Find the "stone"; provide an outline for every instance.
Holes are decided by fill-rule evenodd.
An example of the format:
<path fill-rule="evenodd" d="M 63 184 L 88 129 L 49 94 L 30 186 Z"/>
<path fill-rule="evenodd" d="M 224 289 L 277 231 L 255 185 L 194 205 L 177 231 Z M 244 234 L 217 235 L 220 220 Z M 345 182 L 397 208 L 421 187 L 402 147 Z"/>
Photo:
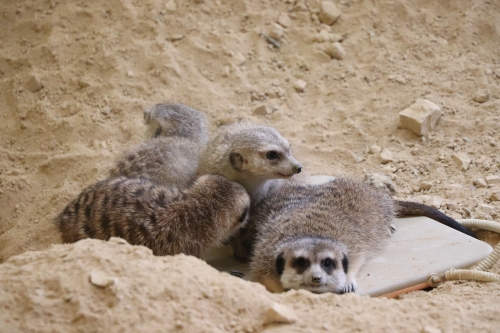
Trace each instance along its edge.
<path fill-rule="evenodd" d="M 486 171 L 490 170 L 491 167 L 489 162 L 487 160 L 485 161 L 481 164 L 482 168 Z"/>
<path fill-rule="evenodd" d="M 462 171 L 466 171 L 468 168 L 471 162 L 470 158 L 464 153 L 460 152 L 456 152 L 458 153 L 452 155 L 451 157 L 455 163 L 460 169 Z"/>
<path fill-rule="evenodd" d="M 42 89 L 43 88 L 43 84 L 41 82 L 39 78 L 36 74 L 34 74 L 30 76 L 26 83 L 26 89 L 30 91 L 31 92 L 36 92 Z"/>
<path fill-rule="evenodd" d="M 496 190 L 492 192 L 489 198 L 490 200 L 495 201 L 500 201 L 500 190 Z"/>
<path fill-rule="evenodd" d="M 394 159 L 392 151 L 387 148 L 384 148 L 380 154 L 382 164 L 386 164 L 393 161 Z"/>
<path fill-rule="evenodd" d="M 288 28 L 291 24 L 291 20 L 289 16 L 285 13 L 280 13 L 279 18 L 278 16 L 277 22 L 278 24 L 285 28 Z"/>
<path fill-rule="evenodd" d="M 319 18 L 321 22 L 330 25 L 334 24 L 342 14 L 341 12 L 333 2 L 329 1 L 323 1 L 320 5 L 320 11 L 318 15 Z"/>
<path fill-rule="evenodd" d="M 490 176 L 486 176 L 486 181 L 488 185 L 493 185 L 500 184 L 500 176 L 496 175 L 488 175 Z"/>
<path fill-rule="evenodd" d="M 374 145 L 370 146 L 369 153 L 372 154 L 376 154 L 380 153 L 382 149 L 381 148 L 381 147 L 376 144 L 372 144 Z"/>
<path fill-rule="evenodd" d="M 284 34 L 283 28 L 279 25 L 274 23 L 268 33 L 269 37 L 270 37 L 276 40 L 276 41 L 280 41 L 282 38 Z"/>
<path fill-rule="evenodd" d="M 422 181 L 420 184 L 420 190 L 429 190 L 432 186 L 432 182 L 428 181 Z"/>
<path fill-rule="evenodd" d="M 245 57 L 242 53 L 238 52 L 233 55 L 234 61 L 237 66 L 241 66 L 242 65 L 246 62 L 246 58 Z"/>
<path fill-rule="evenodd" d="M 482 188 L 487 187 L 487 184 L 485 180 L 481 178 L 479 178 L 473 181 L 473 185 L 478 188 Z"/>
<path fill-rule="evenodd" d="M 172 12 L 175 12 L 177 8 L 176 2 L 172 0 L 168 1 L 165 5 L 165 7 L 168 11 Z"/>
<path fill-rule="evenodd" d="M 295 82 L 294 87 L 297 92 L 304 92 L 307 85 L 307 84 L 308 83 L 303 80 L 300 79 Z"/>
<path fill-rule="evenodd" d="M 443 199 L 440 197 L 436 196 L 432 196 L 430 202 L 429 200 L 428 205 L 437 209 L 440 209 L 443 202 Z"/>
<path fill-rule="evenodd" d="M 340 60 L 344 59 L 346 55 L 345 52 L 344 48 L 342 46 L 339 42 L 335 42 L 330 44 L 326 47 L 325 51 L 331 58 L 335 59 Z"/>
<path fill-rule="evenodd" d="M 487 156 L 482 155 L 482 156 L 475 160 L 475 164 L 481 164 L 485 162 L 487 160 Z"/>
<path fill-rule="evenodd" d="M 266 104 L 262 104 L 264 105 L 258 106 L 255 110 L 254 108 L 253 114 L 256 115 L 264 116 L 272 113 L 272 110 L 270 106 Z"/>
<path fill-rule="evenodd" d="M 478 207 L 481 211 L 489 215 L 495 215 L 495 207 L 491 205 L 485 204 L 479 204 Z"/>
<path fill-rule="evenodd" d="M 274 303 L 266 310 L 264 317 L 264 325 L 268 325 L 277 323 L 286 324 L 293 323 L 297 320 L 296 315 L 292 309 L 290 309 L 283 305 Z"/>
<path fill-rule="evenodd" d="M 105 288 L 114 284 L 115 282 L 114 278 L 108 276 L 102 272 L 101 271 L 93 270 L 89 275 L 89 277 L 90 283 L 96 286 L 103 288 Z"/>
<path fill-rule="evenodd" d="M 400 124 L 401 128 L 409 129 L 418 135 L 422 136 L 426 136 L 433 130 L 441 115 L 441 110 L 439 106 L 429 100 L 423 99 L 417 99 L 416 102 L 406 109 L 399 113 L 400 119 Z"/>
<path fill-rule="evenodd" d="M 481 89 L 476 92 L 474 97 L 474 101 L 478 103 L 483 103 L 489 100 L 489 91 L 485 89 Z"/>

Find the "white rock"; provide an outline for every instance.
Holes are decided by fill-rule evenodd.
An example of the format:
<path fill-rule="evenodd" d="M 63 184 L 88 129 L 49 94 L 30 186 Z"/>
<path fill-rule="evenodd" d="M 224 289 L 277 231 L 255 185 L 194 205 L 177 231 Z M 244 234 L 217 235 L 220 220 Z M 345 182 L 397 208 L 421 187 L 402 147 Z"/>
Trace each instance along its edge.
<path fill-rule="evenodd" d="M 500 184 L 500 176 L 496 175 L 488 175 L 490 176 L 486 176 L 486 181 L 488 185 L 491 185 Z"/>
<path fill-rule="evenodd" d="M 433 196 L 428 204 L 428 205 L 437 209 L 440 209 L 442 204 L 443 200 L 442 198 L 437 196 Z"/>
<path fill-rule="evenodd" d="M 307 82 L 303 80 L 300 79 L 295 82 L 294 87 L 297 92 L 304 92 L 307 85 Z"/>
<path fill-rule="evenodd" d="M 381 153 L 380 155 L 381 159 L 381 163 L 384 164 L 391 162 L 394 160 L 393 153 L 388 148 L 384 148 Z"/>
<path fill-rule="evenodd" d="M 293 310 L 286 307 L 280 304 L 274 303 L 266 310 L 264 317 L 264 325 L 267 325 L 277 323 L 285 323 L 283 324 L 293 323 L 297 320 L 296 317 L 297 317 Z"/>
<path fill-rule="evenodd" d="M 500 201 L 500 190 L 496 190 L 492 192 L 489 198 L 490 200 L 495 201 Z"/>
<path fill-rule="evenodd" d="M 36 92 L 42 89 L 43 87 L 43 86 L 39 78 L 36 74 L 34 74 L 27 80 L 26 85 L 26 89 L 27 89 L 32 92 Z"/>
<path fill-rule="evenodd" d="M 341 12 L 333 2 L 329 1 L 323 1 L 320 5 L 320 11 L 318 15 L 319 18 L 321 22 L 330 25 L 334 24 L 342 14 Z"/>
<path fill-rule="evenodd" d="M 277 23 L 284 27 L 284 28 L 288 28 L 291 24 L 291 20 L 289 16 L 285 13 L 280 13 L 279 17 L 278 18 Z"/>
<path fill-rule="evenodd" d="M 495 207 L 491 205 L 485 204 L 479 204 L 478 207 L 481 211 L 489 215 L 494 215 L 495 213 Z"/>
<path fill-rule="evenodd" d="M 335 42 L 331 44 L 330 44 L 326 47 L 325 52 L 326 53 L 332 58 L 335 59 L 340 60 L 344 59 L 346 55 L 345 52 L 344 48 L 342 46 L 339 42 Z"/>
<path fill-rule="evenodd" d="M 263 116 L 267 115 L 272 113 L 271 107 L 269 105 L 265 104 L 264 104 L 260 106 L 258 106 L 255 110 L 254 108 L 253 114 Z"/>
<path fill-rule="evenodd" d="M 489 162 L 487 160 L 485 161 L 481 164 L 482 168 L 486 171 L 490 170 L 491 167 Z"/>
<path fill-rule="evenodd" d="M 423 99 L 417 99 L 415 103 L 408 108 L 400 112 L 400 126 L 403 128 L 412 130 L 416 134 L 421 136 L 428 135 L 435 126 L 441 116 L 441 110 L 439 106 L 429 100 Z"/>
<path fill-rule="evenodd" d="M 481 178 L 479 178 L 473 181 L 473 185 L 477 187 L 478 188 L 482 188 L 487 187 L 487 184 L 485 180 Z"/>
<path fill-rule="evenodd" d="M 372 154 L 376 154 L 380 153 L 382 149 L 381 148 L 381 147 L 375 144 L 374 143 L 371 147 L 370 145 L 369 153 Z"/>
<path fill-rule="evenodd" d="M 420 189 L 423 190 L 429 190 L 432 186 L 432 182 L 428 181 L 422 181 L 420 184 Z"/>
<path fill-rule="evenodd" d="M 284 34 L 283 29 L 280 25 L 276 24 L 273 24 L 273 25 L 269 31 L 268 33 L 269 37 L 270 37 L 276 40 L 276 41 L 280 41 L 282 38 Z"/>
<path fill-rule="evenodd" d="M 471 161 L 469 157 L 464 153 L 460 152 L 457 153 L 452 155 L 451 157 L 455 163 L 460 169 L 461 171 L 465 171 L 467 170 L 469 166 Z"/>
<path fill-rule="evenodd" d="M 479 103 L 483 103 L 489 100 L 489 91 L 485 89 L 482 89 L 477 91 L 474 97 L 474 101 Z"/>
<path fill-rule="evenodd" d="M 169 11 L 173 12 L 176 11 L 177 7 L 176 2 L 173 0 L 168 1 L 165 5 L 165 8 Z"/>
<path fill-rule="evenodd" d="M 89 277 L 90 283 L 96 286 L 103 288 L 105 288 L 115 283 L 114 278 L 108 276 L 102 272 L 100 271 L 94 270 L 90 273 Z"/>

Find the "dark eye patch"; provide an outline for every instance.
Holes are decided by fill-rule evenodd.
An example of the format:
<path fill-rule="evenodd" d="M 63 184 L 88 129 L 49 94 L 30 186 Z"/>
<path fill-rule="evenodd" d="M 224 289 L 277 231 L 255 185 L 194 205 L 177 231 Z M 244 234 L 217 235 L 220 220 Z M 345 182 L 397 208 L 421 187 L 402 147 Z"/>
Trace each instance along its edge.
<path fill-rule="evenodd" d="M 274 160 L 279 159 L 279 154 L 275 151 L 268 151 L 266 154 L 266 158 L 270 160 Z"/>
<path fill-rule="evenodd" d="M 342 265 L 345 273 L 347 274 L 348 270 L 348 259 L 346 255 L 344 253 L 344 256 L 342 260 Z"/>
<path fill-rule="evenodd" d="M 310 264 L 309 260 L 303 257 L 297 257 L 299 258 L 295 258 L 292 263 L 292 267 L 296 269 L 297 273 L 300 274 L 304 272 L 310 265 Z"/>
<path fill-rule="evenodd" d="M 284 270 L 285 262 L 283 257 L 283 253 L 282 253 L 277 257 L 276 262 L 276 268 L 278 275 L 282 275 Z"/>
<path fill-rule="evenodd" d="M 327 273 L 329 274 L 335 269 L 337 265 L 336 261 L 330 258 L 325 258 L 327 259 L 322 260 L 321 265 L 322 269 Z"/>

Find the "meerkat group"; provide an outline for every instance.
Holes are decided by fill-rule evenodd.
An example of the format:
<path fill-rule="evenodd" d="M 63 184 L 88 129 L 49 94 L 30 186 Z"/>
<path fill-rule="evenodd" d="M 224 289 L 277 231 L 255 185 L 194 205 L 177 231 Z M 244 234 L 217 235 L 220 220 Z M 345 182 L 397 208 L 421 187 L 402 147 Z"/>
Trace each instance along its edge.
<path fill-rule="evenodd" d="M 56 219 L 64 241 L 73 242 L 86 237 L 106 239 L 116 235 L 132 243 L 148 246 L 158 255 L 182 253 L 199 256 L 206 250 L 230 239 L 237 259 L 249 260 L 254 275 L 270 290 L 306 289 L 315 292 L 355 292 L 355 277 L 361 266 L 382 248 L 390 235 L 391 223 L 395 217 L 415 214 L 428 216 L 462 232 L 473 235 L 469 230 L 436 209 L 424 205 L 394 200 L 387 194 L 364 183 L 342 178 L 315 185 L 293 176 L 301 172 L 303 166 L 291 155 L 289 142 L 272 127 L 240 123 L 222 126 L 209 137 L 205 115 L 181 104 L 159 104 L 144 114 L 148 129 L 153 136 L 142 144 L 122 154 L 110 172 L 110 178 L 87 187 Z"/>

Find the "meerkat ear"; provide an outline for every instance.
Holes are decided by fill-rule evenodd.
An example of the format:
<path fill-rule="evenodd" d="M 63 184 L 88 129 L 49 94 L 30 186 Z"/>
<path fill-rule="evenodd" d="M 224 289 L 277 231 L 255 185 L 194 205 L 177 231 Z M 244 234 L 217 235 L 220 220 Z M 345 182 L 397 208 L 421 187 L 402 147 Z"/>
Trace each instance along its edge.
<path fill-rule="evenodd" d="M 343 271 L 344 269 L 345 274 L 347 274 L 348 270 L 348 264 L 349 262 L 347 257 L 345 253 L 342 260 Z"/>
<path fill-rule="evenodd" d="M 233 168 L 238 171 L 243 171 L 243 162 L 244 160 L 242 155 L 236 152 L 231 152 L 230 155 L 230 162 Z"/>
<path fill-rule="evenodd" d="M 285 262 L 283 255 L 283 253 L 281 253 L 276 259 L 276 268 L 278 275 L 282 275 L 284 270 Z"/>

